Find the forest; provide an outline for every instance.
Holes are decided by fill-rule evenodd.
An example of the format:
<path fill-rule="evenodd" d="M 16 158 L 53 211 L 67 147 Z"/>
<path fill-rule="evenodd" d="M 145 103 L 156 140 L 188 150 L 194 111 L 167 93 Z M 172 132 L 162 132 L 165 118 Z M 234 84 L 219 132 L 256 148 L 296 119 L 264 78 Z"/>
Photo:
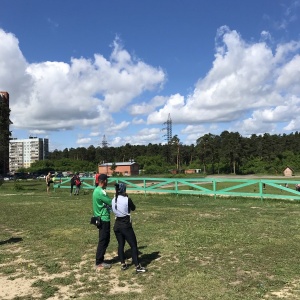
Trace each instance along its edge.
<path fill-rule="evenodd" d="M 134 161 L 138 163 L 144 174 L 170 174 L 170 170 L 175 170 L 179 173 L 183 173 L 187 169 L 201 169 L 201 173 L 205 175 L 216 174 L 237 174 L 241 175 L 256 174 L 263 174 L 282 175 L 284 170 L 288 165 L 296 174 L 300 169 L 300 133 L 296 132 L 291 134 L 273 135 L 266 133 L 262 135 L 256 135 L 254 134 L 249 137 L 243 137 L 237 132 L 233 132 L 223 131 L 220 135 L 206 134 L 196 140 L 196 144 L 186 145 L 182 144 L 176 134 L 167 144 L 161 144 L 135 145 L 128 144 L 118 147 L 95 147 L 92 145 L 87 148 L 83 147 L 55 150 L 49 154 L 49 159 L 33 163 L 31 167 L 20 171 L 24 171 L 34 173 L 44 173 L 48 171 L 95 172 L 99 164 L 106 162 L 112 163 Z"/>

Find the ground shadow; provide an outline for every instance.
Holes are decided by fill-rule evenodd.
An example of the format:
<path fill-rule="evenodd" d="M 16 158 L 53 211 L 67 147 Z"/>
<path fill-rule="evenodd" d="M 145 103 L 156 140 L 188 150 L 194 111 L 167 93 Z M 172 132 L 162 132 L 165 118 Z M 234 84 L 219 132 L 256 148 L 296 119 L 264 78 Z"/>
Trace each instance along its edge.
<path fill-rule="evenodd" d="M 143 266 L 148 266 L 152 261 L 157 260 L 155 259 L 162 257 L 159 255 L 159 251 L 155 251 L 157 252 L 147 253 L 149 254 L 143 254 L 140 256 L 140 260 Z"/>
<path fill-rule="evenodd" d="M 160 257 L 159 252 L 154 252 L 147 254 L 142 254 L 144 253 L 139 250 L 144 249 L 148 246 L 140 246 L 139 245 L 138 250 L 139 259 L 143 266 L 147 266 L 154 260 Z M 132 255 L 131 254 L 131 250 L 130 248 L 125 251 L 125 258 L 127 259 L 131 259 Z M 118 255 L 110 260 L 111 263 L 115 263 L 119 262 Z"/>
<path fill-rule="evenodd" d="M 11 238 L 7 239 L 9 240 L 0 241 L 0 245 L 8 244 L 13 243 L 17 243 L 23 241 L 23 239 L 18 237 L 13 237 Z"/>

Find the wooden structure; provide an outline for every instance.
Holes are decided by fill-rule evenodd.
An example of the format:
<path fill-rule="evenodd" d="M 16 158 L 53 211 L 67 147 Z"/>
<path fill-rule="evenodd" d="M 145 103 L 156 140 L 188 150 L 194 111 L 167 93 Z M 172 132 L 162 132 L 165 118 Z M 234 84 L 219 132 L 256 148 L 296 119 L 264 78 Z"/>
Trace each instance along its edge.
<path fill-rule="evenodd" d="M 293 176 L 293 169 L 289 167 L 286 167 L 283 172 L 284 176 L 290 177 Z"/>
<path fill-rule="evenodd" d="M 247 197 L 257 198 L 261 200 L 269 198 L 274 199 L 281 199 L 296 200 L 300 201 L 300 193 L 293 188 L 289 188 L 286 184 L 287 182 L 291 185 L 298 184 L 298 180 L 288 180 L 248 179 L 207 178 L 159 178 L 121 177 L 115 176 L 117 177 L 108 177 L 108 183 L 107 190 L 112 193 L 114 192 L 116 183 L 122 182 L 126 184 L 128 192 L 134 191 L 146 194 L 161 193 L 169 193 L 179 195 L 179 194 L 192 195 L 206 195 L 215 198 L 219 196 Z M 94 178 L 88 177 L 86 178 L 81 178 L 81 190 L 95 190 Z M 61 183 L 53 183 L 54 192 L 57 189 L 70 189 L 70 178 L 63 178 Z M 198 201 L 202 201 L 200 197 Z"/>

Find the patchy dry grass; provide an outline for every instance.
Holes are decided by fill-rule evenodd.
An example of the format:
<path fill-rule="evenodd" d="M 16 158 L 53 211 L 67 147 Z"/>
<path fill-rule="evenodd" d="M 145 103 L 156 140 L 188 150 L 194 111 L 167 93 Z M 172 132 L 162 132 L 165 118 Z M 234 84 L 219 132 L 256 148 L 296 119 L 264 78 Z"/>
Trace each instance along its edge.
<path fill-rule="evenodd" d="M 47 197 L 43 185 L 25 185 L 22 190 L 14 191 L 7 186 L 0 189 L 0 299 L 9 300 L 49 299 L 53 300 L 76 299 L 171 299 L 220 299 L 224 300 L 241 299 L 300 299 L 299 245 L 300 205 L 295 202 L 272 200 L 262 202 L 256 199 L 239 199 L 233 198 L 215 199 L 207 197 L 158 195 L 132 195 L 138 210 L 133 213 L 133 222 L 139 244 L 141 262 L 149 269 L 146 274 L 135 274 L 133 265 L 126 271 L 121 271 L 116 252 L 117 244 L 112 230 L 111 241 L 105 258 L 113 263 L 112 269 L 95 273 L 94 262 L 97 240 L 97 231 L 89 222 L 91 214 L 91 195 L 69 196 L 68 191 L 59 191 Z M 128 263 L 130 263 L 130 251 L 127 246 Z"/>

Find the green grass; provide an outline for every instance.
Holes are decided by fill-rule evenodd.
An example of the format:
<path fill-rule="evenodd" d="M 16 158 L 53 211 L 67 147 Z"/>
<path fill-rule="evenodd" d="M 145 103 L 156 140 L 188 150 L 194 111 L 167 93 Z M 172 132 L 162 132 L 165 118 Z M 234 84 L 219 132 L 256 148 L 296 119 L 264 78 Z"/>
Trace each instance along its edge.
<path fill-rule="evenodd" d="M 300 299 L 299 245 L 300 241 L 300 203 L 291 201 L 271 200 L 261 201 L 257 199 L 245 198 L 227 198 L 216 199 L 204 196 L 145 195 L 131 194 L 132 198 L 137 207 L 137 211 L 133 213 L 133 224 L 138 240 L 141 262 L 149 271 L 145 274 L 135 275 L 133 265 L 126 272 L 121 272 L 116 255 L 117 244 L 112 230 L 111 241 L 105 258 L 113 260 L 113 268 L 99 273 L 94 272 L 94 261 L 97 242 L 97 231 L 89 222 L 92 213 L 91 204 L 91 193 L 70 198 L 68 190 L 59 190 L 47 196 L 44 182 L 20 182 L 21 187 L 16 188 L 12 182 L 4 183 L 0 190 L 0 287 L 5 278 L 9 282 L 20 280 L 30 282 L 30 287 L 25 293 L 15 296 L 14 300 L 37 299 L 47 299 L 55 296 L 87 300 L 93 299 L 224 299 L 282 299 L 278 295 L 287 299 Z M 126 253 L 130 258 L 130 251 L 126 245 Z"/>

